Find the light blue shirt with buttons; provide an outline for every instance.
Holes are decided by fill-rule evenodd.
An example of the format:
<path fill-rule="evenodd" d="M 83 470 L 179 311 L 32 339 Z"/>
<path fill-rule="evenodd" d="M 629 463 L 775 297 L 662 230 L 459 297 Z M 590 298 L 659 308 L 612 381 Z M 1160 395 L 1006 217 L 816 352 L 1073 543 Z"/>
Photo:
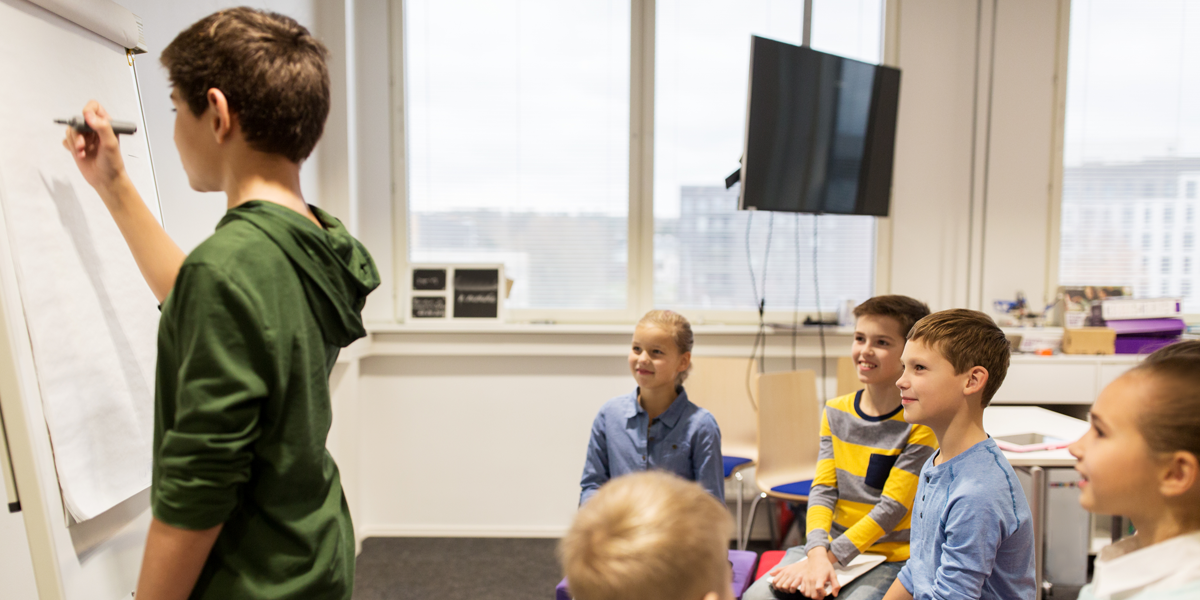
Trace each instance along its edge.
<path fill-rule="evenodd" d="M 720 432 L 715 419 L 708 411 L 690 402 L 684 389 L 680 388 L 677 397 L 666 411 L 652 421 L 637 400 L 638 390 L 609 400 L 600 410 L 593 423 L 581 484 L 580 506 L 584 504 L 608 480 L 629 473 L 651 470 L 667 471 L 697 482 L 720 501 L 724 503 L 724 478 Z"/>
<path fill-rule="evenodd" d="M 915 599 L 960 600 L 1031 600 L 1035 599 L 1034 544 L 1031 512 L 1016 474 L 993 440 L 988 438 L 940 465 L 933 464 L 938 454 L 931 457 L 922 468 L 912 511 L 910 558 L 899 574 L 898 580 Z"/>

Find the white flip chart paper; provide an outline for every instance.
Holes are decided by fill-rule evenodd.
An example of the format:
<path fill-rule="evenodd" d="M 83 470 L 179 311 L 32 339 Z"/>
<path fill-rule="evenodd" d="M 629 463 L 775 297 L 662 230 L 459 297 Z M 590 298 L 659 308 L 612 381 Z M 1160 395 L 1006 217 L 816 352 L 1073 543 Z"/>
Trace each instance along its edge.
<path fill-rule="evenodd" d="M 120 233 L 99 197 L 79 174 L 69 153 L 60 145 L 66 129 L 52 120 L 77 115 L 89 99 L 98 99 L 116 119 L 141 122 L 140 104 L 124 49 L 91 32 L 57 19 L 27 18 L 28 25 L 17 34 L 0 37 L 0 79 L 5 84 L 0 106 L 6 116 L 0 123 L 0 198 L 11 246 L 0 257 L 13 259 L 58 477 L 67 508 L 76 521 L 88 520 L 148 487 L 150 479 L 157 302 L 141 276 Z M 135 184 L 158 212 L 147 142 L 143 132 L 121 138 L 123 158 Z M 41 9 L 5 2 L 2 11 L 30 12 Z M 37 61 L 20 60 L 31 52 L 37 53 Z"/>

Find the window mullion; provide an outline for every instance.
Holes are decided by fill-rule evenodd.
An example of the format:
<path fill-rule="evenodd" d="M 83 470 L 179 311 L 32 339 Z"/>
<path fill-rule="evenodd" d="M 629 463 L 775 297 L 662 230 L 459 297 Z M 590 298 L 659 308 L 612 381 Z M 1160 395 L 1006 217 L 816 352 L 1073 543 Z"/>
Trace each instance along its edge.
<path fill-rule="evenodd" d="M 628 289 L 627 304 L 631 318 L 636 318 L 654 307 L 654 221 L 653 198 L 653 164 L 655 32 L 655 0 L 631 0 L 630 136 L 628 274 Z"/>

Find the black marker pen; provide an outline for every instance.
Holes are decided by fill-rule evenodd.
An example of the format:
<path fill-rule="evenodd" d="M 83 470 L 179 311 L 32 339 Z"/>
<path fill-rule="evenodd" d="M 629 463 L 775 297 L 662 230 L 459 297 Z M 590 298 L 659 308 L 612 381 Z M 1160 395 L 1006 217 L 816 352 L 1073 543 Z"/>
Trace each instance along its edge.
<path fill-rule="evenodd" d="M 92 133 L 93 131 L 82 118 L 77 116 L 70 119 L 55 119 L 55 123 L 70 126 L 78 133 Z M 128 135 L 134 134 L 137 130 L 137 125 L 131 122 L 112 120 L 111 122 L 112 128 L 115 134 L 119 135 L 123 134 Z"/>

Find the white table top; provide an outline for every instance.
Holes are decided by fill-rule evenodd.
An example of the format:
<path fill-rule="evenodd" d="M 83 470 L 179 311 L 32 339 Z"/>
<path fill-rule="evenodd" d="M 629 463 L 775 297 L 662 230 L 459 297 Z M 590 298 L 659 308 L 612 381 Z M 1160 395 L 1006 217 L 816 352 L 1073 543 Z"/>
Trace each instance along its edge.
<path fill-rule="evenodd" d="M 1085 421 L 1066 416 L 1043 408 L 1018 406 L 990 406 L 984 410 L 983 418 L 985 431 L 994 437 L 1026 433 L 1036 433 L 1072 441 L 1084 436 L 1090 425 Z M 1066 448 L 1057 450 L 1030 452 L 1003 452 L 1012 466 L 1073 467 L 1076 462 Z"/>

